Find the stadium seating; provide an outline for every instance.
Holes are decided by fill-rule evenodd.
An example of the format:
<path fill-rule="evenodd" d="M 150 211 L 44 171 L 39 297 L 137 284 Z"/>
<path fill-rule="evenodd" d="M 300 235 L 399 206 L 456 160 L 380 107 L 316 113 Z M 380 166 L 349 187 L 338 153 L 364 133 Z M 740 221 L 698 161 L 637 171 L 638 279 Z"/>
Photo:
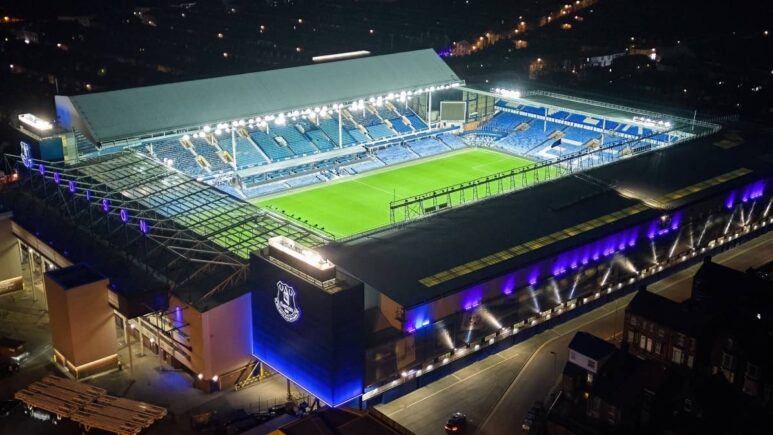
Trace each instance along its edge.
<path fill-rule="evenodd" d="M 504 133 L 507 133 L 511 131 L 521 124 L 529 122 L 530 118 L 507 112 L 499 112 L 492 117 L 480 130 L 485 131 Z"/>
<path fill-rule="evenodd" d="M 207 142 L 202 138 L 192 138 L 190 140 L 194 147 L 196 154 L 204 157 L 209 164 L 212 172 L 219 172 L 231 170 L 232 168 L 229 164 L 225 163 L 218 154 L 219 149 Z"/>
<path fill-rule="evenodd" d="M 599 138 L 601 134 L 590 130 L 572 127 L 567 127 L 563 132 L 566 139 L 578 142 L 582 145 L 592 139 Z"/>
<path fill-rule="evenodd" d="M 390 120 L 390 121 L 395 131 L 400 134 L 403 134 L 412 132 L 411 128 L 405 124 L 401 118 L 394 118 Z"/>
<path fill-rule="evenodd" d="M 422 157 L 429 156 L 445 152 L 451 150 L 444 143 L 434 138 L 425 138 L 410 142 L 408 145 L 411 149 Z"/>
<path fill-rule="evenodd" d="M 542 107 L 537 107 L 526 105 L 520 106 L 520 110 L 527 113 L 532 114 L 544 116 L 545 115 L 545 111 L 546 109 Z"/>
<path fill-rule="evenodd" d="M 236 134 L 236 154 L 235 156 L 238 167 L 240 169 L 266 164 L 266 160 L 251 141 Z M 230 137 L 218 139 L 219 144 L 222 149 L 232 154 L 232 146 Z"/>
<path fill-rule="evenodd" d="M 301 176 L 294 178 L 289 179 L 285 181 L 286 184 L 293 188 L 305 186 L 317 183 L 321 181 L 318 177 L 316 173 L 310 174 Z"/>
<path fill-rule="evenodd" d="M 442 140 L 446 145 L 453 149 L 464 149 L 467 145 L 461 138 L 453 134 L 444 133 L 440 135 L 439 134 L 438 139 Z"/>
<path fill-rule="evenodd" d="M 316 129 L 307 130 L 306 135 L 319 150 L 324 152 L 333 149 L 337 147 L 337 143 L 334 143 L 322 130 Z"/>
<path fill-rule="evenodd" d="M 419 157 L 409 149 L 399 145 L 395 145 L 382 150 L 376 151 L 375 155 L 383 162 L 388 165 L 412 160 Z"/>
<path fill-rule="evenodd" d="M 165 162 L 172 162 L 172 167 L 180 171 L 193 176 L 203 175 L 204 171 L 197 163 L 194 155 L 180 144 L 179 139 L 176 137 L 164 139 L 157 141 L 148 142 L 145 144 L 152 144 L 153 155 L 160 161 Z"/>
<path fill-rule="evenodd" d="M 416 130 L 423 130 L 427 128 L 427 125 L 417 116 L 419 115 L 412 114 L 408 116 L 407 117 L 412 127 Z"/>
<path fill-rule="evenodd" d="M 549 115 L 551 117 L 557 119 L 565 120 L 566 118 L 570 116 L 570 113 L 566 111 L 558 111 L 554 113 Z"/>
<path fill-rule="evenodd" d="M 352 137 L 355 143 L 363 143 L 371 141 L 371 138 L 370 138 L 357 129 L 350 129 L 352 130 L 348 130 L 348 134 Z"/>
<path fill-rule="evenodd" d="M 320 129 L 334 142 L 332 143 L 338 144 L 339 140 L 339 129 L 337 120 L 329 119 L 320 119 Z M 343 146 L 347 146 L 356 143 L 355 139 L 348 133 L 346 129 L 343 129 L 341 137 Z"/>
<path fill-rule="evenodd" d="M 395 135 L 395 132 L 387 127 L 385 124 L 381 123 L 367 127 L 368 133 L 371 137 L 375 140 Z"/>
<path fill-rule="evenodd" d="M 319 151 L 308 138 L 307 138 L 293 125 L 287 125 L 289 126 L 276 127 L 271 131 L 273 135 L 282 137 L 287 143 L 289 147 L 295 155 L 300 156 L 312 154 Z"/>
<path fill-rule="evenodd" d="M 349 111 L 356 122 L 365 127 L 382 124 L 382 120 L 367 108 L 363 110 L 355 110 Z"/>
<path fill-rule="evenodd" d="M 360 162 L 347 166 L 341 167 L 340 170 L 344 172 L 347 172 L 352 175 L 368 171 L 382 167 L 384 167 L 384 163 L 379 160 L 375 159 L 371 159 L 364 161 Z"/>
<path fill-rule="evenodd" d="M 291 187 L 283 181 L 278 182 L 268 183 L 244 189 L 244 192 L 247 197 L 252 198 L 267 195 L 281 191 Z"/>
<path fill-rule="evenodd" d="M 261 131 L 250 132 L 250 136 L 269 158 L 274 162 L 284 160 L 294 156 L 294 152 L 289 147 L 281 146 L 269 135 Z"/>

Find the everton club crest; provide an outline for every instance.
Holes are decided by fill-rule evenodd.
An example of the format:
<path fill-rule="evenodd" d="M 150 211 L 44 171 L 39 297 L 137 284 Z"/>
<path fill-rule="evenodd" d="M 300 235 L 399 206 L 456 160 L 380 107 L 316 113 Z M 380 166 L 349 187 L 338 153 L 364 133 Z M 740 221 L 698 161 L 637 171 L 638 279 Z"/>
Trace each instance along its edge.
<path fill-rule="evenodd" d="M 274 300 L 277 310 L 284 320 L 291 323 L 297 321 L 299 318 L 301 313 L 296 303 L 295 296 L 295 289 L 291 286 L 281 281 L 277 281 L 277 295 Z"/>

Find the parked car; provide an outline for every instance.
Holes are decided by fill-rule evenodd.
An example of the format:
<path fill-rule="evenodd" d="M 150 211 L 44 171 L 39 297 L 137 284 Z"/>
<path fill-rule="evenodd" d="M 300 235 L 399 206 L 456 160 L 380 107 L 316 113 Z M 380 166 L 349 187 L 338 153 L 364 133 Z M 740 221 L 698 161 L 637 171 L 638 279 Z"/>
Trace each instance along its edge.
<path fill-rule="evenodd" d="M 466 415 L 460 412 L 456 412 L 448 419 L 444 427 L 446 433 L 451 434 L 457 434 L 461 432 L 466 426 Z"/>

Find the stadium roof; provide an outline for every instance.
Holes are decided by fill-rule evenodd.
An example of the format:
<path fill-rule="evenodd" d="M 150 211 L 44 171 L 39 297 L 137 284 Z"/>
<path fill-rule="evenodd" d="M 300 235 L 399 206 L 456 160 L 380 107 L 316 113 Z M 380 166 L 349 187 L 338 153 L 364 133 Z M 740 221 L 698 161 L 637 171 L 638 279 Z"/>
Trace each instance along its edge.
<path fill-rule="evenodd" d="M 725 129 L 722 133 L 628 159 L 583 173 L 448 211 L 364 238 L 329 245 L 321 249 L 322 253 L 339 267 L 406 307 L 416 306 L 469 286 L 498 276 L 546 257 L 583 244 L 662 214 L 662 208 L 673 209 L 710 196 L 730 185 L 738 185 L 770 174 L 773 167 L 773 154 L 764 147 L 773 139 L 770 134 L 748 129 L 737 131 Z M 516 252 L 512 256 L 498 254 Z"/>
<path fill-rule="evenodd" d="M 36 234 L 42 229 L 52 232 L 44 237 L 70 253 L 70 259 L 89 264 L 109 277 L 116 290 L 127 296 L 137 295 L 150 288 L 156 289 L 164 285 L 203 311 L 227 295 L 235 298 L 246 280 L 250 253 L 267 246 L 268 238 L 280 235 L 289 237 L 311 247 L 322 245 L 326 241 L 313 233 L 206 184 L 202 183 L 138 153 L 124 152 L 93 159 L 74 166 L 66 166 L 36 161 L 33 170 L 37 173 L 41 164 L 49 185 L 29 183 L 30 177 L 26 177 L 23 190 L 43 199 L 43 205 L 54 210 L 45 210 L 35 202 L 24 208 L 17 205 L 14 217 Z M 63 227 L 67 225 L 92 233 L 72 236 L 73 229 Z M 107 260 L 113 254 L 129 257 L 119 262 Z M 90 244 L 109 243 L 109 249 L 94 249 Z"/>
<path fill-rule="evenodd" d="M 203 125 L 345 102 L 401 91 L 463 82 L 432 49 L 415 51 L 252 73 L 66 97 L 56 96 L 58 120 L 67 128 L 76 127 L 95 142 L 104 143 L 138 137 L 152 133 L 201 127 Z"/>

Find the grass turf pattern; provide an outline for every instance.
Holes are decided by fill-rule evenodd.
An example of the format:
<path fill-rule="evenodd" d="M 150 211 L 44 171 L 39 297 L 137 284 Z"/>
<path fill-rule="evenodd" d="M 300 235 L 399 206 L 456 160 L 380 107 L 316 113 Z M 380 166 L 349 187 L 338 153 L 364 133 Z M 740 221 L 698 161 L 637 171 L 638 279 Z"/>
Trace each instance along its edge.
<path fill-rule="evenodd" d="M 397 166 L 388 167 L 353 177 L 349 177 L 270 197 L 254 200 L 256 204 L 279 212 L 308 226 L 316 226 L 337 237 L 343 237 L 390 224 L 389 201 L 415 195 L 496 173 L 531 165 L 532 161 L 486 149 L 466 149 L 438 157 L 420 160 Z"/>

